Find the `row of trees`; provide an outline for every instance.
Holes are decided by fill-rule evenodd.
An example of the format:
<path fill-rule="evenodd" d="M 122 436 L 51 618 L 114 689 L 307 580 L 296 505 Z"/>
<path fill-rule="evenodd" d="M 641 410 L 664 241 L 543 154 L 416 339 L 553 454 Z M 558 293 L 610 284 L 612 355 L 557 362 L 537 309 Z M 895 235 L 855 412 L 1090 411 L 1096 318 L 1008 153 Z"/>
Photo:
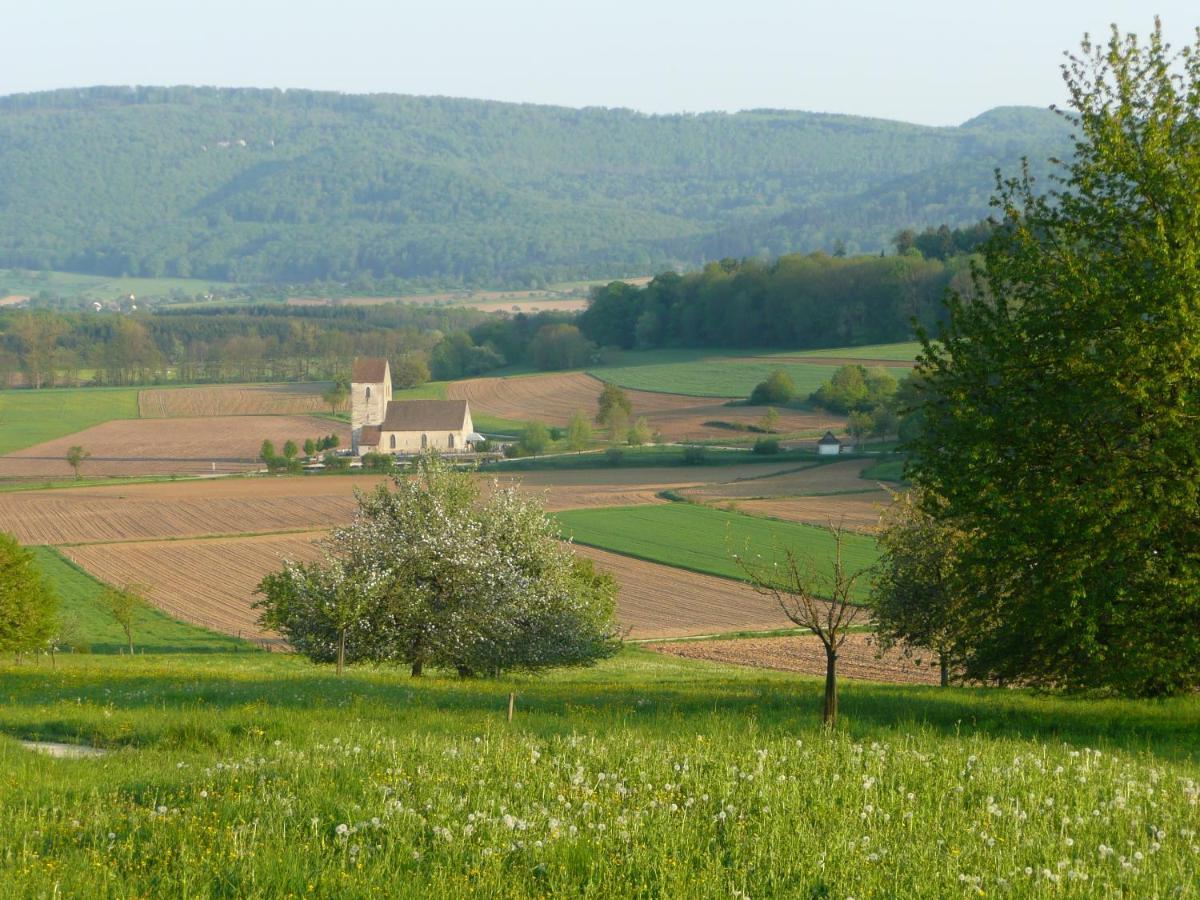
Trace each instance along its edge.
<path fill-rule="evenodd" d="M 589 307 L 579 318 L 580 331 L 599 346 L 646 349 L 664 347 L 813 347 L 906 340 L 912 337 L 913 320 L 933 326 L 942 314 L 941 298 L 947 287 L 969 285 L 969 257 L 956 255 L 945 261 L 924 259 L 919 255 L 839 258 L 820 254 L 783 256 L 769 263 L 754 259 L 725 259 L 688 274 L 662 273 L 643 288 L 617 281 L 594 291 Z"/>

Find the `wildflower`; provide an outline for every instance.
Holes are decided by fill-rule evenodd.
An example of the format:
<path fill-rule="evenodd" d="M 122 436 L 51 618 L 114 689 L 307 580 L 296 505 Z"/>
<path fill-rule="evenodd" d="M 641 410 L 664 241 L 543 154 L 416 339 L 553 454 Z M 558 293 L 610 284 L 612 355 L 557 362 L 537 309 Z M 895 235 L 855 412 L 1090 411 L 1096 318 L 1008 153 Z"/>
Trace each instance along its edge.
<path fill-rule="evenodd" d="M 335 827 L 335 832 L 338 836 L 343 837 L 347 835 L 349 831 L 349 827 L 345 822 L 340 824 Z"/>

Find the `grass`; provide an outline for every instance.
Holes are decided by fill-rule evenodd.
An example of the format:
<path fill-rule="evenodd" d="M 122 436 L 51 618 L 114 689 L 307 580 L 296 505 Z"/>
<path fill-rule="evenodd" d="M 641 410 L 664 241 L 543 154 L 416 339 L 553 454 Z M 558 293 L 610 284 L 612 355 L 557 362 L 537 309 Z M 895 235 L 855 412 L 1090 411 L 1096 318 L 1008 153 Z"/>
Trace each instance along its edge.
<path fill-rule="evenodd" d="M 901 484 L 906 483 L 904 477 L 904 469 L 905 461 L 902 457 L 895 459 L 888 459 L 877 462 L 863 470 L 861 477 L 868 480 L 893 482 Z"/>
<path fill-rule="evenodd" d="M 841 727 L 828 734 L 816 722 L 821 686 L 817 679 L 697 663 L 629 650 L 595 669 L 481 682 L 404 677 L 393 669 L 353 669 L 342 679 L 292 658 L 261 654 L 160 657 L 68 657 L 57 665 L 0 665 L 0 769 L 6 825 L 0 833 L 0 880 L 10 896 L 670 897 L 1154 896 L 1196 898 L 1196 761 L 1200 746 L 1200 699 L 1133 702 L 1064 700 L 1022 692 L 844 684 Z M 115 750 L 105 759 L 60 760 L 26 752 L 14 737 L 91 742 Z M 504 722 L 509 690 L 518 695 L 514 722 Z"/>
<path fill-rule="evenodd" d="M 103 606 L 101 598 L 105 585 L 49 547 L 33 547 L 32 551 L 45 578 L 52 584 L 60 598 L 60 617 L 71 644 L 87 647 L 89 652 L 110 654 L 126 651 L 127 644 L 124 632 Z M 133 625 L 134 646 L 137 653 L 199 653 L 244 650 L 251 650 L 251 645 L 234 638 L 181 622 L 150 606 L 144 606 L 136 610 Z"/>
<path fill-rule="evenodd" d="M 700 573 L 741 580 L 745 577 L 731 554 L 754 553 L 771 560 L 776 547 L 793 549 L 801 558 L 812 559 L 822 577 L 831 573 L 834 543 L 833 533 L 824 528 L 745 515 L 690 503 L 669 504 L 570 510 L 554 514 L 564 534 L 583 544 Z M 844 538 L 843 556 L 849 571 L 873 565 L 878 555 L 872 538 L 849 533 Z M 865 600 L 868 585 L 861 580 L 855 599 Z"/>
<path fill-rule="evenodd" d="M 9 453 L 80 431 L 111 420 L 138 418 L 138 388 L 66 388 L 37 390 L 21 389 L 0 391 L 0 454 Z"/>
<path fill-rule="evenodd" d="M 0 270 L 0 296 L 8 294 L 24 294 L 36 297 L 42 290 L 66 298 L 84 301 L 98 300 L 103 302 L 122 299 L 132 294 L 140 300 L 144 298 L 166 298 L 178 293 L 193 295 L 228 287 L 225 283 L 196 279 L 123 277 L 119 278 L 55 271 L 10 270 Z"/>
<path fill-rule="evenodd" d="M 777 369 L 784 369 L 793 378 L 799 398 L 807 397 L 833 374 L 834 366 L 788 361 L 772 362 L 770 358 L 835 357 L 871 359 L 908 360 L 914 358 L 920 347 L 915 342 L 864 347 L 798 351 L 710 350 L 667 350 L 620 353 L 611 364 L 590 368 L 588 374 L 630 389 L 720 398 L 746 398 L 756 385 Z"/>

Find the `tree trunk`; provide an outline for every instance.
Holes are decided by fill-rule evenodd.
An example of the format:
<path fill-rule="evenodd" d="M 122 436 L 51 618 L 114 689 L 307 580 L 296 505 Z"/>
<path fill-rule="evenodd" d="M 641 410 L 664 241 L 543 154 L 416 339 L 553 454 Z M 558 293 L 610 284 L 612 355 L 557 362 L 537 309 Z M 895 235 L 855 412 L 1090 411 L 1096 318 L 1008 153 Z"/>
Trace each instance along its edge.
<path fill-rule="evenodd" d="M 940 679 L 940 683 L 941 687 L 949 687 L 949 667 L 947 658 L 943 655 L 939 655 Z"/>
<path fill-rule="evenodd" d="M 410 671 L 411 677 L 420 677 L 423 672 L 423 661 L 419 659 L 412 662 Z"/>
<path fill-rule="evenodd" d="M 345 654 L 345 631 L 339 633 L 339 641 L 337 661 L 336 674 L 340 677 L 343 673 Z"/>
<path fill-rule="evenodd" d="M 828 727 L 832 727 L 836 725 L 838 709 L 838 701 L 836 675 L 837 652 L 828 646 L 826 650 L 827 662 L 823 712 L 823 724 Z"/>

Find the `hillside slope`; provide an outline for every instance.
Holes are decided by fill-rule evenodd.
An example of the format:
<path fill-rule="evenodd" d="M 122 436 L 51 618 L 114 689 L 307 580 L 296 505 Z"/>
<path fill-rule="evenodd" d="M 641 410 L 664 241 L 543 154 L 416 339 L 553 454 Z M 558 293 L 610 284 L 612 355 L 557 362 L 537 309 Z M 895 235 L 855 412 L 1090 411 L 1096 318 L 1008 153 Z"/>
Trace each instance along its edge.
<path fill-rule="evenodd" d="M 771 110 L 652 117 L 620 109 L 577 109 L 431 97 L 177 87 L 68 90 L 0 98 L 0 266 L 133 275 L 198 277 L 234 281 L 303 281 L 361 276 L 520 284 L 557 278 L 633 274 L 719 256 L 831 248 L 836 240 L 872 253 L 902 226 L 968 222 L 984 215 L 995 165 L 1013 166 L 1021 154 L 1037 160 L 1067 148 L 1065 126 L 1048 110 L 996 109 L 956 128 L 935 128 L 853 117 Z"/>

